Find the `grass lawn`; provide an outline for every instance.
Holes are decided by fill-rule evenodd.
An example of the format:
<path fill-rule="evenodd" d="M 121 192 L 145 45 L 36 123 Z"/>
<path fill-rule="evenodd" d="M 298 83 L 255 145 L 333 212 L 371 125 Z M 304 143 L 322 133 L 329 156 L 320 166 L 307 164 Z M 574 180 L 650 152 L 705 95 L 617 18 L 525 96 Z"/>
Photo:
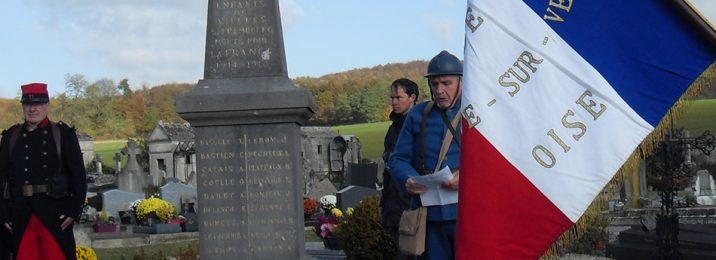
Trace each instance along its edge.
<path fill-rule="evenodd" d="M 334 131 L 341 135 L 353 135 L 357 136 L 361 144 L 361 158 L 368 159 L 380 158 L 382 155 L 384 138 L 391 121 L 385 121 L 387 122 L 369 123 L 339 126 L 333 127 Z"/>
<path fill-rule="evenodd" d="M 698 100 L 694 101 L 674 124 L 675 127 L 684 127 L 684 129 L 689 131 L 691 136 L 697 136 L 702 134 L 706 130 L 710 130 L 712 134 L 716 134 L 716 99 L 706 99 L 702 100 Z"/>
<path fill-rule="evenodd" d="M 102 159 L 102 164 L 114 167 L 115 163 L 113 158 L 117 152 L 124 148 L 127 144 L 127 140 L 120 139 L 116 140 L 94 141 L 94 148 L 95 154 L 99 154 Z M 126 165 L 126 158 L 127 157 L 123 156 L 122 165 Z"/>

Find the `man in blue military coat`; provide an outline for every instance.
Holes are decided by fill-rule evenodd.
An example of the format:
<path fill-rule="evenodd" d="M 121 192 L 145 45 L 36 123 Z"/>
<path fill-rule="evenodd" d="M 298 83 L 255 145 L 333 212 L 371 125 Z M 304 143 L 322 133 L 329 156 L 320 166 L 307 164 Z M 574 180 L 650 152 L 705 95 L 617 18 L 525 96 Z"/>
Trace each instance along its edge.
<path fill-rule="evenodd" d="M 419 175 L 430 174 L 447 166 L 454 171 L 454 177 L 442 184 L 445 188 L 457 190 L 459 185 L 459 175 L 456 171 L 460 168 L 459 155 L 460 126 L 453 128 L 450 123 L 459 115 L 461 92 L 462 63 L 458 58 L 446 51 L 442 51 L 429 61 L 426 77 L 428 81 L 433 101 L 421 103 L 412 108 L 406 118 L 393 153 L 390 159 L 390 166 L 394 180 L 412 196 L 412 209 L 421 206 L 419 195 L 425 192 L 427 187 L 416 183 L 412 177 Z M 457 213 L 457 203 L 432 206 L 427 207 L 426 243 L 425 252 L 419 257 L 423 259 L 454 259 L 455 251 L 455 229 Z M 448 130 L 452 132 L 453 138 L 449 144 L 446 157 L 442 165 L 436 165 L 443 140 Z"/>
<path fill-rule="evenodd" d="M 74 221 L 79 219 L 86 194 L 86 173 L 78 140 L 74 129 L 61 122 L 57 123 L 50 121 L 47 116 L 49 111 L 49 99 L 46 83 L 33 83 L 22 86 L 22 106 L 24 117 L 24 123 L 13 126 L 3 132 L 0 146 L 0 182 L 7 183 L 8 193 L 6 198 L 10 203 L 0 203 L 0 223 L 5 230 L 11 233 L 12 246 L 16 259 L 75 259 L 75 242 L 72 229 Z"/>

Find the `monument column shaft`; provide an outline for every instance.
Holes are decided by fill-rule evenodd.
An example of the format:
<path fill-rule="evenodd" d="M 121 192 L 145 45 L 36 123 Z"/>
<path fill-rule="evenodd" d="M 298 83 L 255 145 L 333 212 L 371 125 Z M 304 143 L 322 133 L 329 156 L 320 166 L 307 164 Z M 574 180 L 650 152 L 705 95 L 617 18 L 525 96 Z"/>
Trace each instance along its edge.
<path fill-rule="evenodd" d="M 225 126 L 215 127 L 197 127 L 195 132 L 199 138 L 196 144 L 198 175 L 198 200 L 199 208 L 201 255 L 210 259 L 233 259 L 237 254 L 242 259 L 286 259 L 301 258 L 303 248 L 297 245 L 303 241 L 302 199 L 303 180 L 301 171 L 299 127 L 293 123 L 282 124 Z"/>

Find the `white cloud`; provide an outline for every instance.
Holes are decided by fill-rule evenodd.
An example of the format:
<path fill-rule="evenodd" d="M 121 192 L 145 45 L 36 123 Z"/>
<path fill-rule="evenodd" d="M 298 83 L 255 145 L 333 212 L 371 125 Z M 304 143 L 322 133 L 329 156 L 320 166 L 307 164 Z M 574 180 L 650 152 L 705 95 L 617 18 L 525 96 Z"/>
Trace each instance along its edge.
<path fill-rule="evenodd" d="M 207 5 L 205 1 L 186 0 L 182 1 L 170 1 L 166 0 L 152 1 L 133 0 L 127 1 L 72 1 L 41 1 L 37 2 L 48 10 L 49 16 L 40 22 L 40 26 L 47 36 L 60 42 L 68 42 L 66 48 L 80 59 L 95 59 L 103 61 L 108 70 L 120 74 L 116 77 L 128 77 L 131 82 L 146 82 L 149 86 L 169 82 L 195 82 L 200 79 L 203 72 L 203 64 Z M 110 77 L 115 75 L 101 75 Z M 136 83 L 132 87 L 139 87 Z"/>
<path fill-rule="evenodd" d="M 450 42 L 453 34 L 453 30 L 455 27 L 452 21 L 446 18 L 437 18 L 429 16 L 425 18 L 426 20 L 428 28 L 431 34 L 438 42 L 445 43 Z"/>
<path fill-rule="evenodd" d="M 282 24 L 283 29 L 289 29 L 293 27 L 297 23 L 299 19 L 305 15 L 305 12 L 301 6 L 294 0 L 279 0 L 279 4 Z"/>

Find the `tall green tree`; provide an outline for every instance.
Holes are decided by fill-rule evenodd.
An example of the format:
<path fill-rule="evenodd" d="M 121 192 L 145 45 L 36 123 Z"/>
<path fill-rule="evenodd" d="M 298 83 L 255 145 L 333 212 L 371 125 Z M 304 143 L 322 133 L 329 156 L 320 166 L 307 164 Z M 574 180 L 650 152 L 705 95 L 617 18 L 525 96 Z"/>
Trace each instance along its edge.
<path fill-rule="evenodd" d="M 123 78 L 117 87 L 119 91 L 123 96 L 127 97 L 132 95 L 132 91 L 128 82 L 128 80 L 127 78 Z"/>

